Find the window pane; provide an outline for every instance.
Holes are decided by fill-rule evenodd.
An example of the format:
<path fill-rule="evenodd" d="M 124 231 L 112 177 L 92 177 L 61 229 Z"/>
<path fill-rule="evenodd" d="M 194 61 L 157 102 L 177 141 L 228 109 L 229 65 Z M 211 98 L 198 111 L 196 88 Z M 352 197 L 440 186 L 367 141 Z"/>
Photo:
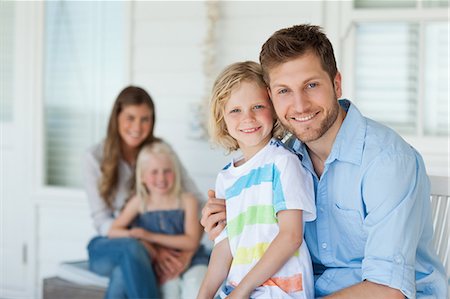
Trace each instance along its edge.
<path fill-rule="evenodd" d="M 425 113 L 425 135 L 445 136 L 449 134 L 449 60 L 449 24 L 446 22 L 437 22 L 435 23 L 427 24 L 425 28 L 425 97 L 424 105 Z"/>
<path fill-rule="evenodd" d="M 417 98 L 418 74 L 418 24 L 402 23 L 362 23 L 357 25 L 356 34 L 355 99 L 364 114 L 393 128 L 402 133 L 416 133 Z"/>
<path fill-rule="evenodd" d="M 433 8 L 436 7 L 448 7 L 449 5 L 449 1 L 447 0 L 424 0 L 423 5 L 425 7 Z"/>
<path fill-rule="evenodd" d="M 15 3 L 12 1 L 2 1 L 0 4 L 0 122 L 11 122 L 13 117 L 13 80 L 14 76 L 13 72 L 14 54 L 14 7 Z"/>
<path fill-rule="evenodd" d="M 406 8 L 415 7 L 416 5 L 416 0 L 386 0 L 382 1 L 378 0 L 354 0 L 354 7 L 357 8 Z"/>
<path fill-rule="evenodd" d="M 85 149 L 104 135 L 106 123 L 105 119 L 110 110 L 111 104 L 123 82 L 124 64 L 123 2 L 95 1 L 47 1 L 46 6 L 44 84 L 46 151 L 46 183 L 50 185 L 75 187 L 81 185 L 81 158 Z"/>

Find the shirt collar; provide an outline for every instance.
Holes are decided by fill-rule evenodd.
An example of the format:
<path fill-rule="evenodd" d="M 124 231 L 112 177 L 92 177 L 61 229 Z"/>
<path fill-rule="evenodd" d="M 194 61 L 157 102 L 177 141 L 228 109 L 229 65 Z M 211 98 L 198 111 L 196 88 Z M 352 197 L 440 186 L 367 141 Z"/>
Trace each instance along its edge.
<path fill-rule="evenodd" d="M 348 99 L 343 99 L 339 100 L 340 106 L 347 112 L 346 116 L 337 135 L 329 156 L 325 164 L 331 163 L 335 160 L 343 161 L 359 165 L 361 163 L 367 124 L 366 120 L 355 106 Z M 306 156 L 308 161 L 310 160 L 305 144 L 299 140 L 295 138 L 296 139 L 290 142 L 289 147 L 298 155 L 299 155 L 302 161 Z"/>

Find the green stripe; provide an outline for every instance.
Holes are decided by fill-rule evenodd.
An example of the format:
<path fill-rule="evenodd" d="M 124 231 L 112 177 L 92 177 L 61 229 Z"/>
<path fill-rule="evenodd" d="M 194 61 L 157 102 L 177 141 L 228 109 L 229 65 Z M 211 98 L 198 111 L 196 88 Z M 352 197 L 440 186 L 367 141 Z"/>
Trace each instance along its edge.
<path fill-rule="evenodd" d="M 228 237 L 231 239 L 242 233 L 245 225 L 262 224 L 272 224 L 277 223 L 274 213 L 274 209 L 272 205 L 259 205 L 249 207 L 246 211 L 240 214 L 228 222 L 227 227 Z"/>

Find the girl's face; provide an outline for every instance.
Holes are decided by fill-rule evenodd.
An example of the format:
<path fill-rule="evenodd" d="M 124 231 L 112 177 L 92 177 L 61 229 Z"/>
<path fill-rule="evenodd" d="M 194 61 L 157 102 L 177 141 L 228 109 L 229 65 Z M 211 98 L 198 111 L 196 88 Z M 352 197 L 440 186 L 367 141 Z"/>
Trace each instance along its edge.
<path fill-rule="evenodd" d="M 168 155 L 164 154 L 151 154 L 147 161 L 147 165 L 144 167 L 142 181 L 145 185 L 151 194 L 155 194 L 164 195 L 170 193 L 174 185 L 175 181 L 175 174 L 172 161 Z"/>
<path fill-rule="evenodd" d="M 244 81 L 236 88 L 232 91 L 229 99 L 226 103 L 224 109 L 224 119 L 228 132 L 233 138 L 237 140 L 239 146 L 244 155 L 248 157 L 252 156 L 266 145 L 270 139 L 274 123 L 274 114 L 270 100 L 267 91 L 254 83 Z"/>
<path fill-rule="evenodd" d="M 147 138 L 149 134 L 152 129 L 152 112 L 148 106 L 144 103 L 139 105 L 130 105 L 124 106 L 122 110 L 118 116 L 118 131 L 122 141 L 125 145 L 133 149 L 138 147 Z"/>

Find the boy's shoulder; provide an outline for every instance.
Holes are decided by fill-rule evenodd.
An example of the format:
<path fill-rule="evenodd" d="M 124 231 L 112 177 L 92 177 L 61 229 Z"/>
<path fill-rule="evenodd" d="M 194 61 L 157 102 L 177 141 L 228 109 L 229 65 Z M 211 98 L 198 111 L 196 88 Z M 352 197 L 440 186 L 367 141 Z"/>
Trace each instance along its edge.
<path fill-rule="evenodd" d="M 283 142 L 277 139 L 271 139 L 267 147 L 266 154 L 265 152 L 266 159 L 272 159 L 276 160 L 285 157 L 289 158 L 293 158 L 293 157 L 297 158 L 297 156 L 287 148 Z"/>

